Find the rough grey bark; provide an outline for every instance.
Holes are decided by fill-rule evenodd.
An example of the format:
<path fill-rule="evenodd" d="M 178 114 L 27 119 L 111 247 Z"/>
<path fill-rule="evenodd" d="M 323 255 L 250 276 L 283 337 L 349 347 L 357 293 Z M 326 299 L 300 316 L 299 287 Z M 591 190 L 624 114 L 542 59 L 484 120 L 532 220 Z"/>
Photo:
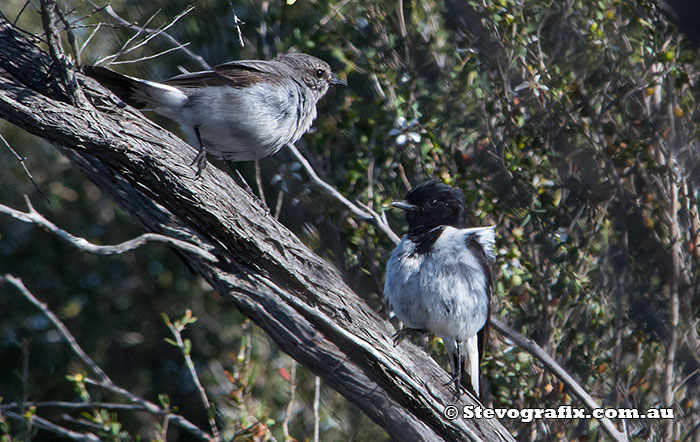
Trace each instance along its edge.
<path fill-rule="evenodd" d="M 453 401 L 451 389 L 444 386 L 450 376 L 423 351 L 408 343 L 394 349 L 391 338 L 394 329 L 344 284 L 338 272 L 312 252 L 224 173 L 210 166 L 196 182 L 189 164 L 196 153 L 194 149 L 131 109 L 120 109 L 108 92 L 89 79 L 77 74 L 87 101 L 71 106 L 50 58 L 0 17 L 0 117 L 55 144 L 94 182 L 148 230 L 186 240 L 214 254 L 219 262 L 206 261 L 199 255 L 180 252 L 189 265 L 264 330 L 285 351 L 366 412 L 396 440 L 514 440 L 497 420 L 449 421 L 443 417 L 444 407 Z M 465 396 L 458 405 L 475 404 L 474 400 Z"/>

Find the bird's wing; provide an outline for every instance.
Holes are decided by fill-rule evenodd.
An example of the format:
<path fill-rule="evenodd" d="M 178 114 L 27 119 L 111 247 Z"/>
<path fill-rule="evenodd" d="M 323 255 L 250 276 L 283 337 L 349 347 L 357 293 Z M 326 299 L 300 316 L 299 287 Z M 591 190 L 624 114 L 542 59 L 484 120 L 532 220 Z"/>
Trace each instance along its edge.
<path fill-rule="evenodd" d="M 487 274 L 487 278 L 486 291 L 488 300 L 487 303 L 487 314 L 486 321 L 483 327 L 477 334 L 479 353 L 479 363 L 482 360 L 486 349 L 489 337 L 490 327 L 490 317 L 491 309 L 490 304 L 492 292 L 491 272 L 489 271 Z"/>
<path fill-rule="evenodd" d="M 476 239 L 483 249 L 488 259 L 493 260 L 495 256 L 494 248 L 495 244 L 495 225 L 491 225 L 493 226 L 470 228 L 462 229 L 468 239 L 471 237 Z"/>
<path fill-rule="evenodd" d="M 486 284 L 485 288 L 487 299 L 487 314 L 485 324 L 477 334 L 480 361 L 482 359 L 487 345 L 490 328 L 490 304 L 492 293 L 492 274 L 488 261 L 494 258 L 495 230 L 495 226 L 465 229 L 465 238 L 466 246 L 475 257 L 481 266 L 485 276 Z"/>
<path fill-rule="evenodd" d="M 195 88 L 207 86 L 227 86 L 236 88 L 247 87 L 254 84 L 262 82 L 271 83 L 278 83 L 280 80 L 279 64 L 271 62 L 256 60 L 246 60 L 226 63 L 217 66 L 210 70 L 184 74 L 173 77 L 162 83 L 173 86 Z"/>

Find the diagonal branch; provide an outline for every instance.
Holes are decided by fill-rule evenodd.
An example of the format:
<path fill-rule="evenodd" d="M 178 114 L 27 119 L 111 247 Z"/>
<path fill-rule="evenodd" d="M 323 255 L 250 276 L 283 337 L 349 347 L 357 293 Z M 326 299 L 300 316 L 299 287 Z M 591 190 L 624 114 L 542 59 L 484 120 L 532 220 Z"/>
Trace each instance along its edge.
<path fill-rule="evenodd" d="M 47 231 L 56 235 L 64 241 L 85 252 L 101 255 L 121 254 L 138 248 L 150 242 L 161 242 L 184 251 L 195 254 L 208 261 L 216 262 L 217 258 L 211 253 L 193 244 L 174 238 L 159 234 L 151 233 L 143 234 L 133 239 L 114 245 L 100 245 L 92 244 L 82 237 L 77 237 L 58 227 L 38 213 L 32 205 L 28 197 L 24 195 L 25 201 L 28 207 L 28 212 L 22 212 L 0 204 L 0 213 L 4 213 L 22 221 L 38 225 Z"/>
<path fill-rule="evenodd" d="M 495 330 L 535 357 L 571 391 L 573 395 L 579 399 L 586 407 L 590 411 L 601 408 L 601 407 L 572 377 L 566 370 L 562 367 L 543 349 L 531 339 L 526 338 L 496 318 L 491 317 L 491 324 Z M 628 440 L 625 433 L 619 431 L 608 418 L 603 417 L 598 419 L 603 430 L 613 441 L 620 442 L 624 442 Z"/>
<path fill-rule="evenodd" d="M 350 211 L 356 218 L 373 224 L 389 238 L 394 244 L 398 244 L 399 238 L 392 230 L 383 214 L 381 215 L 374 211 L 366 205 L 361 208 L 351 202 L 330 184 L 320 178 L 310 163 L 293 144 L 287 144 L 288 148 L 303 167 L 311 180 L 312 185 L 338 201 Z"/>
<path fill-rule="evenodd" d="M 46 195 L 43 193 L 34 179 L 34 178 L 25 164 L 26 158 L 19 155 L 12 147 L 7 141 L 1 133 L 0 135 L 0 139 L 5 145 L 13 154 L 17 159 L 20 164 L 24 170 L 31 183 L 32 183 L 36 190 L 46 201 L 50 203 Z"/>

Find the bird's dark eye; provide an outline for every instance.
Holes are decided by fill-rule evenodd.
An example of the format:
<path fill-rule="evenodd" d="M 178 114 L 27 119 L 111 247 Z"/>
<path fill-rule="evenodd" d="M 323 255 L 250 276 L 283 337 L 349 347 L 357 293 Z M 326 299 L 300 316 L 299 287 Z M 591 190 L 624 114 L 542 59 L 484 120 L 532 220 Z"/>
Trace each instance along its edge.
<path fill-rule="evenodd" d="M 321 69 L 317 69 L 315 72 L 315 76 L 320 79 L 324 77 L 325 73 L 325 70 Z"/>
<path fill-rule="evenodd" d="M 437 207 L 439 203 L 437 199 L 438 198 L 431 198 L 433 199 L 429 200 L 428 205 L 429 207 L 433 208 Z"/>

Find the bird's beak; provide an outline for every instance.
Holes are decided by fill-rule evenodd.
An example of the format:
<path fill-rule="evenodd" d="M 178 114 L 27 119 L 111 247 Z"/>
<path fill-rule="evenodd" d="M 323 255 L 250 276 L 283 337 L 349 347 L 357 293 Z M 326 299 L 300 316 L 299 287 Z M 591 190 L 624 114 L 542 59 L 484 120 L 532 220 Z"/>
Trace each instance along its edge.
<path fill-rule="evenodd" d="M 331 76 L 331 84 L 334 85 L 338 85 L 347 86 L 347 81 L 344 80 L 339 78 L 336 73 L 332 73 Z"/>
<path fill-rule="evenodd" d="M 390 203 L 391 206 L 397 208 L 407 211 L 415 210 L 418 207 L 405 201 L 395 201 Z"/>

